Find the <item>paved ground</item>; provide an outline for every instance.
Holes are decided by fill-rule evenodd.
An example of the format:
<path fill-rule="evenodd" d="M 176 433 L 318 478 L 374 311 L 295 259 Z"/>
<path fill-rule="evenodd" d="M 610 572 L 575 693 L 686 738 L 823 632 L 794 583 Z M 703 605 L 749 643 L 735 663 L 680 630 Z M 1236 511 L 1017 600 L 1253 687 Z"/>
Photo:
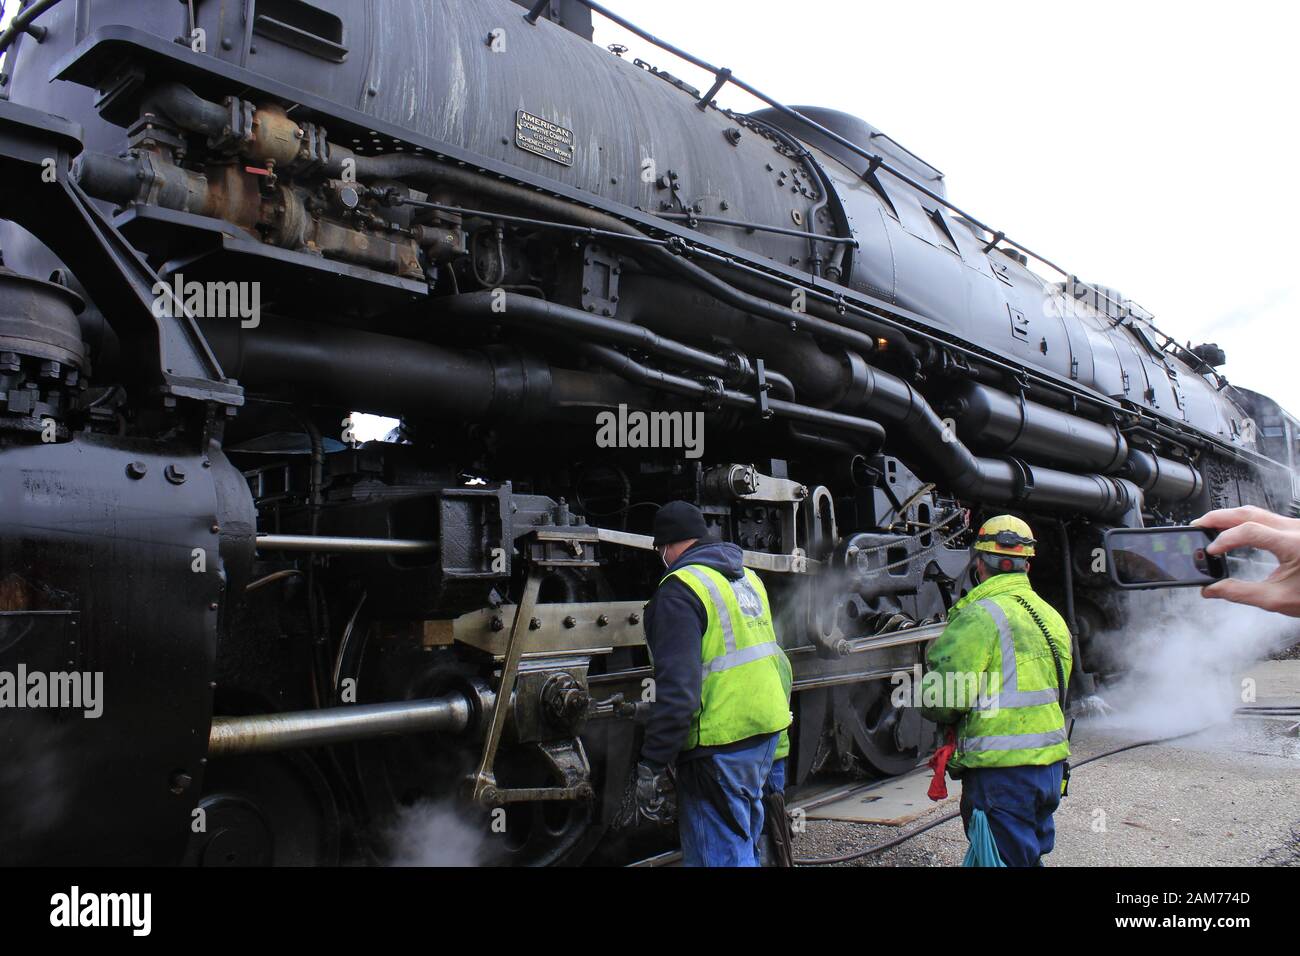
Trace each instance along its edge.
<path fill-rule="evenodd" d="M 1078 768 L 1072 779 L 1069 794 L 1056 814 L 1057 840 L 1055 851 L 1044 861 L 1051 865 L 1101 866 L 1234 865 L 1300 865 L 1300 740 L 1293 729 L 1300 718 L 1237 717 L 1184 739 L 1131 750 Z M 955 809 L 950 802 L 901 827 L 808 820 L 805 833 L 796 836 L 796 853 L 802 857 L 828 857 L 883 842 Z M 967 847 L 959 819 L 941 825 L 889 851 L 847 865 L 959 866 Z M 1300 658 L 1256 663 L 1245 672 L 1256 681 L 1259 704 L 1300 703 Z M 1121 721 L 1079 721 L 1073 736 L 1074 766 L 1104 750 L 1145 738 Z"/>

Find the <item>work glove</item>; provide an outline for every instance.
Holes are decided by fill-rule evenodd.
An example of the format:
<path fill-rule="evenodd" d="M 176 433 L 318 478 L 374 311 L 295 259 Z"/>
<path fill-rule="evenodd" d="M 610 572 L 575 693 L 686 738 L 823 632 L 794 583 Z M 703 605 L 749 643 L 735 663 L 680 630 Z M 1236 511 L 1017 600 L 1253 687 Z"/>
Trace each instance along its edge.
<path fill-rule="evenodd" d="M 635 826 L 644 821 L 661 825 L 671 824 L 676 819 L 676 799 L 675 786 L 668 767 L 657 770 L 642 761 L 634 769 L 625 794 L 622 807 L 615 821 L 616 828 L 627 828 Z"/>

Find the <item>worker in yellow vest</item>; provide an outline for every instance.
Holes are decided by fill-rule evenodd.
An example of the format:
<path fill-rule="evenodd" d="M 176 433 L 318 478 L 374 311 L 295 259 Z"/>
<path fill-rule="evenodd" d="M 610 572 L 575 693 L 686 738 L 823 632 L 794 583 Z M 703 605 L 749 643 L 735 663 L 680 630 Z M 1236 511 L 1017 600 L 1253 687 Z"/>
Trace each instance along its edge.
<path fill-rule="evenodd" d="M 759 866 L 759 842 L 764 830 L 764 786 L 770 774 L 782 731 L 790 725 L 788 662 L 776 638 L 768 596 L 758 575 L 743 567 L 741 548 L 712 538 L 699 508 L 680 500 L 661 507 L 653 522 L 653 545 L 668 569 L 645 613 L 646 637 L 654 667 L 654 693 L 635 780 L 636 804 L 642 817 L 663 820 L 673 789 L 669 768 L 674 767 L 682 859 L 687 866 Z"/>
<path fill-rule="evenodd" d="M 988 519 L 979 530 L 971 556 L 978 585 L 954 604 L 944 631 L 929 648 L 923 690 L 927 700 L 942 696 L 940 704 L 921 708 L 922 715 L 940 725 L 956 725 L 956 743 L 948 764 L 950 775 L 963 780 L 961 811 L 969 835 L 973 811 L 980 810 L 988 823 L 1002 863 L 1009 866 L 1037 866 L 1054 845 L 1054 815 L 1068 777 L 1069 742 L 1064 714 L 1066 690 L 1072 665 L 1070 632 L 1060 615 L 1031 589 L 1027 574 L 1036 546 L 1029 525 L 1015 516 L 1003 515 Z"/>

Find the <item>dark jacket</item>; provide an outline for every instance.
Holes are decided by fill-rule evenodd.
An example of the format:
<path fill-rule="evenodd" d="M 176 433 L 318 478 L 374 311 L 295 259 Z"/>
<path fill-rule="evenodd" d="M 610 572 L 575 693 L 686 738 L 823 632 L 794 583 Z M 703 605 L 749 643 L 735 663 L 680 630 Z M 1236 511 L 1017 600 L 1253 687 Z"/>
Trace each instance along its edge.
<path fill-rule="evenodd" d="M 753 741 L 741 741 L 719 747 L 697 747 L 685 752 L 681 750 L 688 736 L 693 716 L 701 702 L 701 643 L 707 624 L 707 610 L 688 586 L 675 578 L 662 583 L 645 610 L 645 631 L 654 662 L 655 680 L 655 698 L 651 706 L 640 759 L 658 769 L 671 763 L 746 746 Z M 696 544 L 683 553 L 664 574 L 692 564 L 706 565 L 732 580 L 743 577 L 742 550 L 731 542 L 704 541 Z"/>

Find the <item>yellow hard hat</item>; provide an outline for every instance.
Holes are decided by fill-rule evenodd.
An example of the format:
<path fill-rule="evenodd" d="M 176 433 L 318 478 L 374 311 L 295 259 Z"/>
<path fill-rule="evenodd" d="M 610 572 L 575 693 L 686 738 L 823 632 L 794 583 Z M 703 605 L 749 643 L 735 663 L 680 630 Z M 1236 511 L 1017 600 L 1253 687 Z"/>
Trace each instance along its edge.
<path fill-rule="evenodd" d="M 980 527 L 974 547 L 976 550 L 1014 557 L 1033 557 L 1035 553 L 1035 543 L 1030 526 L 1022 520 L 1010 515 L 1000 515 L 989 519 Z"/>

